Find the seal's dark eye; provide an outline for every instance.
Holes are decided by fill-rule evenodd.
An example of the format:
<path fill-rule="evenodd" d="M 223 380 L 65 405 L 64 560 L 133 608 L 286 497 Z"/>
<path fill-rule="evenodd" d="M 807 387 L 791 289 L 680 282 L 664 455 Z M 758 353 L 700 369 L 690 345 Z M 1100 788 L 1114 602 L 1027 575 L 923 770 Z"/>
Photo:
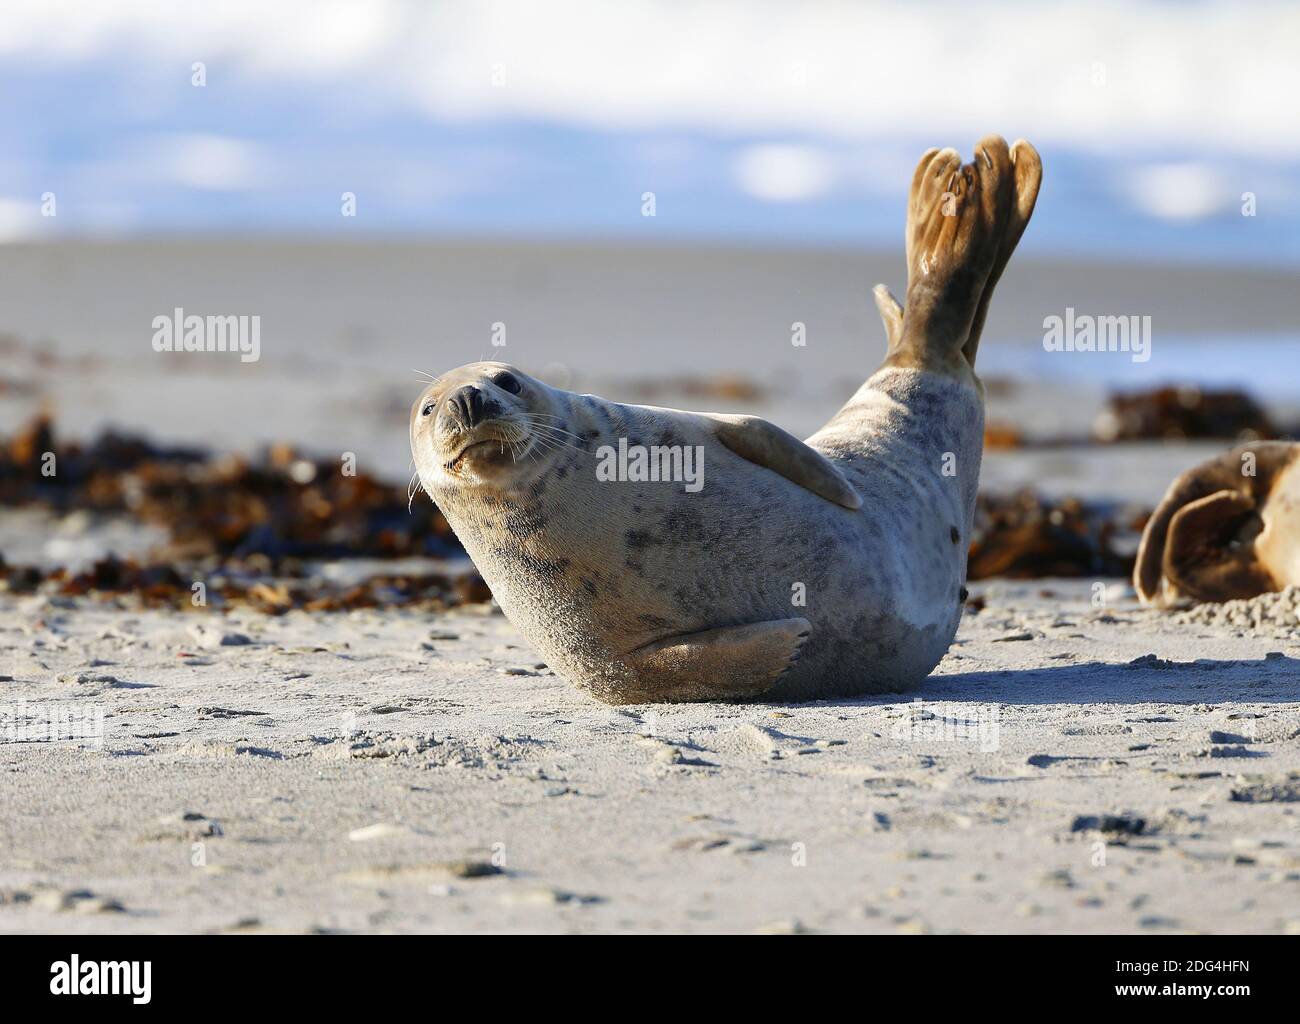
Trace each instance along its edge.
<path fill-rule="evenodd" d="M 497 386 L 510 393 L 517 394 L 521 393 L 522 386 L 519 380 L 512 374 L 508 372 L 503 372 L 493 378 L 493 383 Z"/>
<path fill-rule="evenodd" d="M 422 416 L 427 416 L 431 415 L 434 409 L 434 403 L 429 403 L 424 406 L 422 410 Z"/>

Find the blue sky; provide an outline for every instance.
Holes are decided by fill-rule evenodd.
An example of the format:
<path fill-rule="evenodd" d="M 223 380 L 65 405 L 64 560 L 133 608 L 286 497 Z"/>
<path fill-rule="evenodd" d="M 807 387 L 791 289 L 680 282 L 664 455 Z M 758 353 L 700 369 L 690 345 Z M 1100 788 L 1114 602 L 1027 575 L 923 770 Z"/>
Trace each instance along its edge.
<path fill-rule="evenodd" d="M 1294 50 L 1300 27 L 1294 4 L 1068 3 L 1045 10 L 1029 4 L 707 2 L 688 6 L 655 0 L 419 4 L 402 0 L 200 4 L 48 2 L 0 18 L 0 239 L 157 234 L 437 235 L 735 241 L 775 244 L 893 245 L 901 234 L 902 202 L 914 159 L 930 144 L 955 144 L 967 152 L 987 129 L 1032 139 L 1045 157 L 1046 184 L 1026 250 L 1044 254 L 1300 265 L 1300 76 Z M 344 192 L 356 195 L 356 217 L 340 215 Z M 655 217 L 642 217 L 642 193 L 655 192 Z M 1256 216 L 1242 216 L 1242 193 L 1254 194 Z M 56 216 L 42 216 L 45 194 L 54 193 Z"/>

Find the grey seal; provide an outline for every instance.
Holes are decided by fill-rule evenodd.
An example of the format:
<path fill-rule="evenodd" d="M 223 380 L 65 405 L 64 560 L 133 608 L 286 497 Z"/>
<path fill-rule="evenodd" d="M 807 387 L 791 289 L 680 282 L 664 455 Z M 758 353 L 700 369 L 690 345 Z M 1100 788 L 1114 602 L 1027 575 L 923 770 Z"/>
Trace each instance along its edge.
<path fill-rule="evenodd" d="M 947 651 L 959 623 L 983 440 L 983 392 L 973 368 L 991 294 L 1033 212 L 1042 166 L 1031 145 L 988 136 L 965 166 L 954 149 L 930 150 L 921 159 L 911 183 L 905 235 L 909 280 L 903 306 L 881 285 L 874 290 L 889 341 L 884 363 L 822 429 L 803 442 L 763 419 L 622 404 L 552 388 L 504 362 L 478 362 L 451 371 L 427 387 L 412 407 L 409 438 L 419 479 L 447 519 L 508 617 L 556 671 L 606 703 L 753 699 L 798 700 L 885 692 L 916 685 Z"/>

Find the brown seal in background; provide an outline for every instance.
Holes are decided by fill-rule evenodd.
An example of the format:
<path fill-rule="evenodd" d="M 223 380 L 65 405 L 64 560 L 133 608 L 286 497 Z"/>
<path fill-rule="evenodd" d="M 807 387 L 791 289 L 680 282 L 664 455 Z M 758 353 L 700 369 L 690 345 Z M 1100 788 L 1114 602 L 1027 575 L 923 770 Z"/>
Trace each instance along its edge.
<path fill-rule="evenodd" d="M 1264 441 L 1240 446 L 1184 472 L 1174 480 L 1144 529 L 1134 573 L 1134 584 L 1141 602 L 1163 607 L 1186 601 L 1215 602 L 1247 598 L 1300 583 L 1300 443 Z"/>

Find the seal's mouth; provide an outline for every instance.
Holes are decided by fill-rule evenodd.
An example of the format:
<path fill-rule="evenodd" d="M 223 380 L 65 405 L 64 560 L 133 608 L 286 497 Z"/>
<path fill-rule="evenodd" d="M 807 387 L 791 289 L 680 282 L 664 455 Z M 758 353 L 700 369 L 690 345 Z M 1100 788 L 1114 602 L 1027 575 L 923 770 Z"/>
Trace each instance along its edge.
<path fill-rule="evenodd" d="M 508 463 L 518 461 L 525 453 L 528 446 L 528 432 L 512 424 L 495 424 L 496 428 L 490 435 L 467 439 L 451 458 L 444 463 L 445 470 L 456 473 L 468 465 Z"/>
<path fill-rule="evenodd" d="M 471 457 L 476 453 L 488 454 L 490 448 L 505 449 L 507 445 L 506 440 L 499 438 L 490 438 L 471 442 L 460 450 L 448 464 L 449 468 L 453 468 L 466 459 Z"/>
<path fill-rule="evenodd" d="M 453 461 L 458 461 L 467 456 L 473 451 L 495 445 L 499 445 L 503 446 L 506 442 L 502 439 L 491 438 L 483 440 L 472 442 L 461 450 Z"/>

